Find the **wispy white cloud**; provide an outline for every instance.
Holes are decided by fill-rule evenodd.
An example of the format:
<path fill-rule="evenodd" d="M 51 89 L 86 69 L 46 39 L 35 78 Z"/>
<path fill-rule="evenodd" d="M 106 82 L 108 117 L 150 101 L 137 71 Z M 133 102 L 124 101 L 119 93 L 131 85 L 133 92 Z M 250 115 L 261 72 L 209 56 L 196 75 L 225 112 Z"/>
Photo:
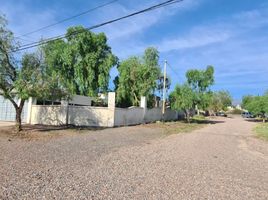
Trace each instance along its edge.
<path fill-rule="evenodd" d="M 212 44 L 217 42 L 221 42 L 225 41 L 231 37 L 231 35 L 228 31 L 222 30 L 215 30 L 211 29 L 208 27 L 204 28 L 196 28 L 191 31 L 187 36 L 180 37 L 173 39 L 166 39 L 163 41 L 158 45 L 156 45 L 161 52 L 167 52 L 173 50 L 177 50 L 189 48 L 194 48 L 198 47 Z"/>
<path fill-rule="evenodd" d="M 101 29 L 100 30 L 105 32 L 108 36 L 110 41 L 117 40 L 128 39 L 134 35 L 139 34 L 163 20 L 179 12 L 184 12 L 197 6 L 202 2 L 200 0 L 199 2 L 192 0 L 188 0 L 180 3 L 171 5 L 139 15 L 121 21 L 108 26 Z M 132 4 L 130 9 L 128 4 L 128 6 L 120 4 L 116 4 L 105 11 L 105 15 L 99 16 L 99 18 L 105 19 L 109 19 L 123 16 L 134 12 L 151 6 L 158 3 L 160 2 L 155 0 L 147 2 L 142 1 L 138 1 L 134 4 L 136 5 Z"/>
<path fill-rule="evenodd" d="M 53 23 L 57 21 L 56 15 L 57 11 L 49 9 L 39 10 L 31 10 L 27 5 L 20 2 L 15 4 L 7 1 L 1 4 L 0 13 L 5 14 L 9 23 L 9 28 L 13 31 L 15 36 L 20 36 L 24 34 L 46 25 Z M 54 27 L 38 33 L 29 35 L 29 36 L 22 37 L 21 43 L 28 43 L 33 41 L 37 41 L 41 38 L 45 38 L 54 36 L 65 32 L 64 27 L 60 25 L 61 26 Z"/>
<path fill-rule="evenodd" d="M 174 50 L 178 50 L 190 48 L 195 48 L 221 42 L 225 42 L 229 39 L 237 36 L 242 33 L 268 24 L 268 9 L 261 10 L 255 10 L 244 12 L 239 13 L 229 17 L 230 18 L 222 19 L 211 24 L 199 25 L 190 29 L 187 33 L 182 36 L 174 36 L 171 38 L 165 38 L 160 44 L 154 46 L 158 46 L 161 52 L 166 52 Z"/>

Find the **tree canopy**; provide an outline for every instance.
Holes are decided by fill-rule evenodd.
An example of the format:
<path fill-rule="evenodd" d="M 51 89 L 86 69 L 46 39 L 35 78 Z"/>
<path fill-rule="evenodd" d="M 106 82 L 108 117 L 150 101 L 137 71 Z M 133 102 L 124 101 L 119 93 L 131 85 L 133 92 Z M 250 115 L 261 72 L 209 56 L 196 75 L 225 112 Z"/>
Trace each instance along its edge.
<path fill-rule="evenodd" d="M 221 91 L 213 92 L 212 97 L 211 99 L 209 108 L 215 112 L 218 112 L 222 110 L 227 110 L 227 107 L 232 105 L 232 98 L 229 92 L 224 90 Z"/>
<path fill-rule="evenodd" d="M 213 66 L 209 66 L 204 70 L 192 69 L 187 71 L 186 74 L 187 81 L 194 91 L 201 93 L 201 92 L 205 92 L 209 87 L 210 86 L 214 84 L 214 68 Z"/>
<path fill-rule="evenodd" d="M 268 93 L 267 91 L 264 95 L 260 96 L 250 96 L 252 95 L 245 96 L 243 97 L 242 104 L 243 108 L 247 109 L 247 110 L 255 115 L 258 115 L 264 119 L 267 117 L 268 113 Z"/>
<path fill-rule="evenodd" d="M 195 93 L 194 102 L 195 106 L 198 108 L 206 109 L 209 105 L 211 98 L 212 94 L 209 89 L 210 86 L 214 84 L 214 68 L 213 66 L 209 66 L 204 70 L 192 69 L 187 71 L 186 74 L 187 82 L 194 92 Z"/>
<path fill-rule="evenodd" d="M 117 98 L 117 104 L 124 107 L 131 106 L 131 105 L 138 106 L 140 101 L 140 96 L 145 96 L 149 99 L 152 95 L 157 87 L 157 81 L 160 76 L 160 68 L 158 64 L 159 56 L 157 49 L 151 47 L 146 49 L 142 58 L 138 57 L 131 57 L 121 62 L 118 67 L 119 74 L 114 81 L 115 83 L 117 95 L 116 100 Z"/>
<path fill-rule="evenodd" d="M 107 92 L 110 77 L 109 75 L 110 69 L 117 64 L 117 57 L 113 55 L 111 49 L 107 43 L 107 39 L 104 33 L 96 34 L 80 26 L 68 28 L 66 35 L 66 40 L 58 40 L 50 42 L 43 47 L 45 54 L 45 63 L 51 70 L 57 72 L 61 77 L 65 79 L 73 94 L 76 94 L 88 96 L 96 96 L 100 92 Z M 78 32 L 80 34 L 74 34 Z"/>
<path fill-rule="evenodd" d="M 214 69 L 212 66 L 208 66 L 206 70 L 202 70 L 192 69 L 187 71 L 186 74 L 187 82 L 182 85 L 176 85 L 175 89 L 170 95 L 171 107 L 174 109 L 179 110 L 183 110 L 187 119 L 188 122 L 189 120 L 190 114 L 190 110 L 193 109 L 198 106 L 204 109 L 208 108 L 209 105 L 211 101 L 212 95 L 213 93 L 209 90 L 209 86 L 211 86 L 214 82 Z"/>
<path fill-rule="evenodd" d="M 190 119 L 190 111 L 193 107 L 194 109 L 194 104 L 195 94 L 191 87 L 190 88 L 189 84 L 186 83 L 182 85 L 177 84 L 173 92 L 171 92 L 170 96 L 171 108 L 175 110 L 182 110 L 185 114 L 186 118 L 189 123 Z"/>
<path fill-rule="evenodd" d="M 0 93 L 7 99 L 12 103 L 16 111 L 16 121 L 17 131 L 21 130 L 21 115 L 25 102 L 29 97 L 48 98 L 52 96 L 56 98 L 66 97 L 68 95 L 68 91 L 64 87 L 64 85 L 60 84 L 60 78 L 52 74 L 47 74 L 48 71 L 42 63 L 41 55 L 37 52 L 23 55 L 21 64 L 17 62 L 12 52 L 17 46 L 13 34 L 7 27 L 7 22 L 4 17 L 0 16 Z"/>

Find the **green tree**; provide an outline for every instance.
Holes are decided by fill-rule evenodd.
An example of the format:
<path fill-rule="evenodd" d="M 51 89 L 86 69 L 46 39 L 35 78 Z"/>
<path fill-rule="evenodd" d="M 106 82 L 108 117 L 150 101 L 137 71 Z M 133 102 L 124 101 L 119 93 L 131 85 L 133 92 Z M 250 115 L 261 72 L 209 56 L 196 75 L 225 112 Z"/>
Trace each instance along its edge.
<path fill-rule="evenodd" d="M 119 75 L 114 81 L 116 89 L 117 95 L 116 100 L 117 98 L 117 104 L 123 107 L 132 106 L 130 105 L 139 106 L 140 96 L 146 96 L 148 99 L 154 97 L 152 95 L 157 87 L 157 81 L 160 76 L 160 69 L 158 63 L 159 55 L 158 51 L 154 48 L 151 47 L 146 49 L 142 58 L 136 57 L 131 57 L 121 62 L 118 67 Z"/>
<path fill-rule="evenodd" d="M 268 93 L 266 93 L 262 96 L 247 96 L 243 97 L 243 107 L 255 115 L 258 115 L 262 117 L 263 118 L 263 122 L 265 122 L 265 118 L 268 116 L 264 116 L 268 114 Z"/>
<path fill-rule="evenodd" d="M 218 112 L 222 110 L 227 110 L 227 107 L 232 105 L 232 98 L 229 92 L 224 90 L 220 91 L 218 91 L 213 93 L 212 96 L 209 108 L 215 112 Z"/>
<path fill-rule="evenodd" d="M 108 88 L 110 69 L 117 64 L 117 57 L 113 55 L 111 49 L 107 43 L 107 39 L 104 33 L 96 34 L 80 26 L 72 27 L 67 30 L 66 36 L 66 40 L 58 40 L 50 42 L 43 47 L 45 54 L 45 62 L 51 70 L 56 72 L 63 78 L 64 78 L 71 89 L 73 94 L 78 94 L 82 95 L 95 96 L 100 92 L 106 92 Z"/>
<path fill-rule="evenodd" d="M 193 90 L 189 85 L 189 84 L 186 83 L 182 85 L 176 85 L 176 86 L 173 92 L 171 92 L 170 96 L 171 108 L 175 110 L 182 110 L 184 113 L 188 123 L 189 121 L 190 123 L 190 110 L 194 108 L 195 104 L 195 94 Z"/>
<path fill-rule="evenodd" d="M 207 70 L 199 70 L 195 69 L 189 70 L 186 72 L 186 76 L 188 84 L 189 84 L 193 91 L 194 91 L 195 95 L 194 103 L 197 110 L 197 112 L 199 108 L 205 109 L 208 107 L 211 100 L 211 96 L 210 94 L 209 87 L 214 84 L 214 68 L 213 66 L 209 66 L 205 69 Z"/>
<path fill-rule="evenodd" d="M 26 100 L 30 97 L 36 97 L 45 98 L 45 95 L 51 94 L 51 90 L 58 91 L 52 96 L 59 97 L 65 96 L 68 94 L 67 90 L 64 90 L 63 86 L 59 84 L 59 80 L 57 77 L 48 75 L 44 67 L 41 63 L 40 57 L 38 53 L 24 54 L 22 60 L 22 64 L 18 65 L 15 59 L 13 54 L 11 53 L 17 46 L 14 39 L 13 34 L 10 30 L 7 29 L 7 22 L 5 18 L 0 16 L 0 92 L 3 97 L 9 100 L 13 105 L 15 109 L 16 113 L 16 126 L 18 131 L 22 130 L 21 121 L 21 114 Z"/>
<path fill-rule="evenodd" d="M 243 97 L 242 100 L 242 105 L 241 105 L 245 110 L 246 108 L 250 102 L 254 99 L 254 96 L 250 95 L 247 95 Z"/>

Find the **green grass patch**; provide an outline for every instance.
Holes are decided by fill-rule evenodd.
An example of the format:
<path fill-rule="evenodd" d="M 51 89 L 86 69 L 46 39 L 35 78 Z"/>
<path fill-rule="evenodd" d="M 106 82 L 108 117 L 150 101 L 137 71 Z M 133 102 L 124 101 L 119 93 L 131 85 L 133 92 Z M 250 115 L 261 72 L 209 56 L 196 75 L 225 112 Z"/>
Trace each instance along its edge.
<path fill-rule="evenodd" d="M 148 124 L 145 126 L 153 128 L 159 128 L 163 129 L 165 134 L 167 135 L 183 133 L 188 133 L 198 129 L 202 128 L 207 125 L 205 123 L 201 123 L 195 122 L 188 123 L 184 121 L 176 121 L 174 122 L 160 122 L 152 124 Z"/>
<path fill-rule="evenodd" d="M 257 136 L 266 140 L 268 140 L 268 123 L 260 123 L 262 124 L 258 124 L 254 129 L 254 132 L 255 130 Z"/>
<path fill-rule="evenodd" d="M 204 121 L 207 119 L 202 115 L 197 115 L 193 116 L 191 120 L 194 122 L 198 122 L 196 123 Z"/>

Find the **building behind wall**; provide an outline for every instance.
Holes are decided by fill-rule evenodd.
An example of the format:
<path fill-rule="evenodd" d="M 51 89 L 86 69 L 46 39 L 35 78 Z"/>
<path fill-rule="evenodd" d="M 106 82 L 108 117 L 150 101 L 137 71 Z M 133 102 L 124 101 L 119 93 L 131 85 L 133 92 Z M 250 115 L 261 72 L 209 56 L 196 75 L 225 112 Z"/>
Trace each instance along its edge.
<path fill-rule="evenodd" d="M 31 111 L 32 105 L 68 105 L 87 106 L 91 106 L 92 101 L 93 100 L 89 97 L 78 95 L 74 95 L 72 99 L 68 101 L 60 101 L 38 100 L 34 98 L 30 98 L 25 102 L 24 107 L 22 113 L 22 122 L 25 123 L 30 123 Z M 1 94 L 0 96 L 0 121 L 7 121 L 11 122 L 14 121 L 15 123 L 16 112 L 14 107 L 12 103 L 7 99 L 5 99 Z M 13 99 L 18 103 L 19 103 L 20 99 Z"/>

